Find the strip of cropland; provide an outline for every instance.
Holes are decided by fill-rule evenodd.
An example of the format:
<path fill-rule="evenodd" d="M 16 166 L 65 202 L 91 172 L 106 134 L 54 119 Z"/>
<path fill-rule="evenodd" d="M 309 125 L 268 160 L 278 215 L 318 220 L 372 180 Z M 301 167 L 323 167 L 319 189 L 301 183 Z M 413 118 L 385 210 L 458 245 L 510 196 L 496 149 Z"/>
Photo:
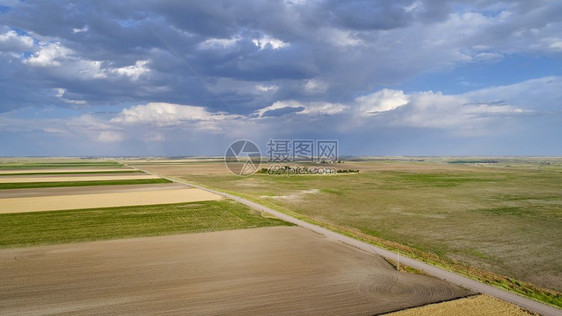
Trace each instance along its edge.
<path fill-rule="evenodd" d="M 151 179 L 160 178 L 156 176 L 140 173 L 134 174 L 113 174 L 91 175 L 86 175 L 82 174 L 76 175 L 48 175 L 44 176 L 38 175 L 30 176 L 20 175 L 5 177 L 0 177 L 0 183 L 25 183 L 48 182 L 58 182 L 81 181 L 89 181 L 112 180 L 126 180 L 147 179 Z"/>
<path fill-rule="evenodd" d="M 166 179 L 158 178 L 152 179 L 141 179 L 119 180 L 111 180 L 89 181 L 76 181 L 54 182 L 43 182 L 21 183 L 0 183 L 0 190 L 11 189 L 34 188 L 61 187 L 89 186 L 114 185 L 121 185 L 144 184 L 171 183 L 171 181 Z"/>
<path fill-rule="evenodd" d="M 147 191 L 166 190 L 183 189 L 187 187 L 183 184 L 173 183 L 156 183 L 158 184 L 128 185 L 113 185 L 89 186 L 67 187 L 61 187 L 26 189 L 0 190 L 0 199 L 11 198 L 36 197 L 59 196 L 89 194 L 111 193 L 122 192 L 136 192 Z"/>
<path fill-rule="evenodd" d="M 143 173 L 139 171 L 132 169 L 98 169 L 100 170 L 92 169 L 79 169 L 75 170 L 69 169 L 58 169 L 53 170 L 45 169 L 34 169 L 30 170 L 0 170 L 0 177 L 4 176 L 39 175 L 63 175 L 102 174 L 116 174 Z"/>
<path fill-rule="evenodd" d="M 265 217 L 243 205 L 229 200 L 219 200 L 190 203 L 168 204 L 106 208 L 68 210 L 64 211 L 36 212 L 5 214 L 0 214 L 0 248 L 26 247 L 36 245 L 44 245 L 110 239 L 165 235 L 248 228 L 282 225 L 290 225 L 280 220 L 269 217 Z"/>
<path fill-rule="evenodd" d="M 34 188 L 89 186 L 122 185 L 169 183 L 170 181 L 146 174 L 130 168 L 124 168 L 123 165 L 115 161 L 77 161 L 71 160 L 62 162 L 50 159 L 40 159 L 27 162 L 13 161 L 4 162 L 0 163 L 0 190 Z"/>
<path fill-rule="evenodd" d="M 558 255 L 562 242 L 559 236 L 562 229 L 562 160 L 545 158 L 513 159 L 500 158 L 501 163 L 449 164 L 447 158 L 424 158 L 375 159 L 345 162 L 341 167 L 361 170 L 357 174 L 314 176 L 303 175 L 277 176 L 258 174 L 242 177 L 230 174 L 223 163 L 203 163 L 191 162 L 180 165 L 152 164 L 144 162 L 128 164 L 150 172 L 202 185 L 245 198 L 300 219 L 456 272 L 505 289 L 557 306 L 562 306 L 561 283 L 562 257 Z"/>
<path fill-rule="evenodd" d="M 86 208 L 97 208 L 142 205 L 147 205 L 168 204 L 190 202 L 216 200 L 222 199 L 221 196 L 196 188 L 184 188 L 178 189 L 128 192 L 96 193 L 51 196 L 25 197 L 8 198 L 0 199 L 0 213 L 11 213 L 36 212 L 79 209 Z"/>
<path fill-rule="evenodd" d="M 33 158 L 30 162 L 26 162 L 14 161 L 16 162 L 5 161 L 0 163 L 0 169 L 27 169 L 50 168 L 69 168 L 102 167 L 120 167 L 123 165 L 116 161 L 66 161 L 62 162 L 58 161 L 37 161 Z"/>

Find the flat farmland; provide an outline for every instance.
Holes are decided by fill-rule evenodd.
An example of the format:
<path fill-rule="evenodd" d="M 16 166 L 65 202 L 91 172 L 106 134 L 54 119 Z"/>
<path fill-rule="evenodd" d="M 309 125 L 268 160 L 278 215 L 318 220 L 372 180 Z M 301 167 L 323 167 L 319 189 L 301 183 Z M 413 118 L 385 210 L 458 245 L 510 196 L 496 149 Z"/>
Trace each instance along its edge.
<path fill-rule="evenodd" d="M 472 293 L 429 276 L 399 272 L 379 256 L 364 252 L 298 227 L 272 227 L 209 233 L 131 239 L 39 247 L 0 250 L 0 275 L 3 281 L 0 285 L 0 309 L 4 315 L 66 313 L 79 314 L 188 314 L 192 315 L 227 314 L 276 314 L 311 315 L 342 314 L 368 315 L 466 296 Z M 190 248 L 181 261 L 173 263 Z"/>
<path fill-rule="evenodd" d="M 221 196 L 181 184 L 173 184 L 168 180 L 138 171 L 117 175 L 113 173 L 89 175 L 88 172 L 97 172 L 101 168 L 91 167 L 85 162 L 81 162 L 73 169 L 64 164 L 64 170 L 57 167 L 62 164 L 56 161 L 42 162 L 31 161 L 24 165 L 41 165 L 41 169 L 20 168 L 2 170 L 7 173 L 16 170 L 21 174 L 0 177 L 7 182 L 1 184 L 38 184 L 38 187 L 18 188 L 0 186 L 0 247 L 14 247 L 41 244 L 51 244 L 93 240 L 199 232 L 203 230 L 217 230 L 247 228 L 276 225 L 283 225 L 281 221 L 264 217 L 251 211 L 247 208 L 229 201 L 223 201 Z M 40 169 L 50 175 L 24 175 L 30 172 L 38 173 Z M 106 164 L 102 161 L 95 161 L 94 166 Z M 115 168 L 111 171 L 125 170 L 132 171 L 127 168 Z M 158 183 L 143 184 L 147 179 Z M 62 170 L 66 173 L 59 175 L 52 174 Z M 69 174 L 70 170 L 78 171 L 78 174 Z"/>
<path fill-rule="evenodd" d="M 398 158 L 346 162 L 342 165 L 329 165 L 333 167 L 361 170 L 356 174 L 334 175 L 278 175 L 256 174 L 246 177 L 232 176 L 221 162 L 188 162 L 181 164 L 161 164 L 129 163 L 149 171 L 182 179 L 242 196 L 289 214 L 386 247 L 398 250 L 407 255 L 440 265 L 504 288 L 560 306 L 562 285 L 562 257 L 559 253 L 562 248 L 562 162 L 558 159 L 504 159 L 497 163 L 457 162 L 452 158 L 424 158 L 416 159 Z"/>
<path fill-rule="evenodd" d="M 510 304 L 498 301 L 487 302 L 456 300 L 477 294 L 419 271 L 286 222 L 216 194 L 120 165 L 112 165 L 112 170 L 103 171 L 104 161 L 96 161 L 94 168 L 81 161 L 72 167 L 53 161 L 39 163 L 31 161 L 25 164 L 37 167 L 6 169 L 0 179 L 10 179 L 0 185 L 0 291 L 0 311 L 5 315 L 66 313 L 77 314 L 227 314 L 362 314 L 367 315 L 397 311 L 423 306 L 445 311 L 452 311 L 468 304 L 475 311 L 521 310 Z M 167 175 L 180 176 L 196 182 L 231 185 L 233 189 L 256 189 L 256 182 L 273 178 L 273 183 L 260 183 L 260 190 L 268 190 L 270 194 L 257 193 L 256 198 L 301 218 L 310 216 L 297 207 L 294 212 L 288 208 L 313 203 L 325 206 L 325 199 L 308 200 L 326 193 L 340 196 L 332 188 L 303 186 L 306 178 L 325 183 L 339 178 L 339 187 L 357 175 L 294 177 L 256 175 L 246 178 L 229 178 L 222 163 L 212 159 L 204 160 L 189 159 L 181 162 L 170 160 L 139 164 Z M 17 188 L 16 184 L 29 184 L 37 187 Z M 297 192 L 286 186 L 301 184 Z M 363 167 L 360 175 L 373 171 Z M 76 181 L 57 181 L 60 179 L 80 179 Z"/>

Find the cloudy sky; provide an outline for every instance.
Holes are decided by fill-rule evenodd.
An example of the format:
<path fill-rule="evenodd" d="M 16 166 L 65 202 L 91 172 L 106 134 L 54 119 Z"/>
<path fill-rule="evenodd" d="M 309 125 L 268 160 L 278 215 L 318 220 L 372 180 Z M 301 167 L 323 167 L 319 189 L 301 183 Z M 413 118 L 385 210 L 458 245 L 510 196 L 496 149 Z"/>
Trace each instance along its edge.
<path fill-rule="evenodd" d="M 355 1 L 286 0 L 282 1 L 22 1 L 0 0 L 0 155 L 221 155 L 232 141 L 243 138 L 254 140 L 265 152 L 267 139 L 338 139 L 341 155 L 562 155 L 562 1 L 439 1 L 435 0 Z"/>

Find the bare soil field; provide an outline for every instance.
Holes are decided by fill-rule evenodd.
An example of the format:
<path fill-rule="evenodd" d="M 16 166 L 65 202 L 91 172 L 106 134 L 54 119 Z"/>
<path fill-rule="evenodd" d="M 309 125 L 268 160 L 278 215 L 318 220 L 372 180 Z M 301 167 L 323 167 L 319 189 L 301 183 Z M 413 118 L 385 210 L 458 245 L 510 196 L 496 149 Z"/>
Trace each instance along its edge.
<path fill-rule="evenodd" d="M 522 309 L 517 306 L 508 303 L 486 295 L 477 295 L 445 302 L 418 307 L 391 313 L 384 315 L 391 316 L 477 316 L 486 315 L 505 316 L 525 316 L 536 315 Z"/>
<path fill-rule="evenodd" d="M 299 227 L 273 227 L 243 230 L 94 242 L 29 248 L 0 250 L 0 294 L 0 309 L 4 315 L 65 313 L 80 314 L 191 314 L 301 314 L 305 315 L 354 314 L 371 315 L 465 296 L 471 293 L 441 280 L 423 275 L 398 272 L 382 258 L 345 245 Z"/>
<path fill-rule="evenodd" d="M 182 188 L 184 189 L 163 190 L 128 192 L 81 194 L 54 196 L 43 196 L 12 198 L 6 198 L 0 199 L 0 214 L 45 211 L 66 210 L 90 208 L 100 208 L 139 205 L 148 205 L 167 204 L 216 200 L 222 199 L 221 196 L 196 188 Z"/>
<path fill-rule="evenodd" d="M 127 180 L 150 179 L 157 179 L 160 177 L 146 174 L 128 174 L 118 175 L 112 174 L 110 175 L 99 175 L 95 176 L 85 175 L 65 175 L 59 176 L 55 175 L 43 176 L 8 176 L 0 177 L 0 183 L 23 183 L 46 182 L 55 182 L 96 181 L 119 180 Z"/>
<path fill-rule="evenodd" d="M 7 198 L 27 197 L 46 196 L 72 195 L 81 194 L 106 193 L 129 192 L 154 191 L 159 190 L 186 189 L 186 185 L 174 183 L 161 183 L 159 184 L 145 184 L 123 185 L 107 185 L 93 186 L 71 187 L 59 187 L 37 188 L 0 190 L 0 199 Z"/>

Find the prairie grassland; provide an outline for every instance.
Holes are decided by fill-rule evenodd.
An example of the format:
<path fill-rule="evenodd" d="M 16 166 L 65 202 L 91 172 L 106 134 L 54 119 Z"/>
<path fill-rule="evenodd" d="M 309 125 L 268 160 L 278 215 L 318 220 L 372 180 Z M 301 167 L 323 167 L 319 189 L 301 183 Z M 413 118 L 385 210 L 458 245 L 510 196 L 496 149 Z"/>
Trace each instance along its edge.
<path fill-rule="evenodd" d="M 257 174 L 246 177 L 231 175 L 222 163 L 147 164 L 143 162 L 137 166 L 144 169 L 237 194 L 293 215 L 407 254 L 556 305 L 562 305 L 562 259 L 560 255 L 562 226 L 562 160 L 554 158 L 504 159 L 491 163 L 474 160 L 450 163 L 454 159 L 438 158 L 434 159 L 422 158 L 415 161 L 411 159 L 349 161 L 335 167 L 359 169 L 361 173 L 340 175 L 269 175 Z"/>

